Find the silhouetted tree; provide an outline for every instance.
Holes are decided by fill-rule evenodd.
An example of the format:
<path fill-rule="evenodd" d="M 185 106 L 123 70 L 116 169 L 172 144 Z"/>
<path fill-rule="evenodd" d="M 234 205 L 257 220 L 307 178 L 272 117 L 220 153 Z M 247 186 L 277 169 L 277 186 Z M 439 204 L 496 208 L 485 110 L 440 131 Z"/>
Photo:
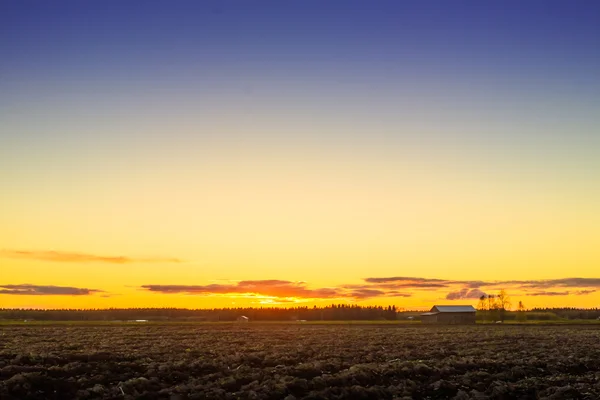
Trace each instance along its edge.
<path fill-rule="evenodd" d="M 511 303 L 510 298 L 506 291 L 502 288 L 499 293 L 496 297 L 496 305 L 499 311 L 499 316 L 501 321 L 504 321 L 506 311 L 510 309 L 511 307 Z"/>
<path fill-rule="evenodd" d="M 497 310 L 496 295 L 492 294 L 488 294 L 487 297 L 487 305 L 488 315 L 490 320 L 493 321 L 496 319 Z"/>
<path fill-rule="evenodd" d="M 519 301 L 517 308 L 517 314 L 516 319 L 519 321 L 525 321 L 527 318 L 525 311 L 525 307 L 522 301 Z"/>
<path fill-rule="evenodd" d="M 486 311 L 488 306 L 487 303 L 487 296 L 488 295 L 484 294 L 480 296 L 479 301 L 477 308 L 478 310 L 482 311 Z"/>

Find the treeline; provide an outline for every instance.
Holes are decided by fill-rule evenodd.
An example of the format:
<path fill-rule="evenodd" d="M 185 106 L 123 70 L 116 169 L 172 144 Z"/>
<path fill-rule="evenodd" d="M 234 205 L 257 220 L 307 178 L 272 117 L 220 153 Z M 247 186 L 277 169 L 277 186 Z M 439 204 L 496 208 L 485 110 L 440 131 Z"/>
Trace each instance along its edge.
<path fill-rule="evenodd" d="M 586 320 L 592 320 L 600 318 L 600 309 L 598 308 L 583 309 L 575 308 L 533 308 L 526 311 L 525 310 L 517 311 L 506 311 L 503 316 L 504 320 L 510 321 L 511 320 L 537 320 L 541 321 L 550 320 L 558 320 L 562 319 L 573 320 L 577 319 Z M 483 321 L 496 320 L 499 318 L 498 310 L 477 310 L 477 320 Z"/>
<path fill-rule="evenodd" d="M 301 320 L 312 321 L 325 320 L 329 321 L 342 320 L 395 320 L 397 316 L 396 306 L 368 306 L 333 304 L 325 307 L 265 308 L 231 308 L 209 309 L 149 308 L 109 309 L 51 309 L 47 310 L 29 309 L 0 309 L 0 319 L 15 320 L 64 321 L 123 321 L 138 320 L 161 321 L 233 321 L 242 316 L 248 317 L 252 321 L 278 321 Z"/>
<path fill-rule="evenodd" d="M 596 319 L 600 318 L 600 308 L 581 309 L 579 308 L 534 308 L 530 311 L 540 313 L 550 313 L 555 314 L 557 318 L 566 319 Z"/>
<path fill-rule="evenodd" d="M 418 320 L 420 314 L 424 311 L 400 311 L 394 306 L 383 307 L 379 306 L 339 305 L 333 304 L 325 307 L 261 308 L 182 309 L 178 308 L 140 308 L 118 309 L 51 309 L 47 310 L 31 309 L 0 309 L 0 320 L 77 321 L 123 321 L 138 320 L 161 321 L 233 321 L 242 316 L 246 316 L 252 321 L 277 321 L 304 320 L 308 321 L 363 320 L 402 320 L 412 318 Z M 577 308 L 535 308 L 521 311 L 504 311 L 501 316 L 499 309 L 478 309 L 476 318 L 483 321 L 490 320 L 494 321 L 500 318 L 504 320 L 517 320 L 596 319 L 600 318 L 600 308 L 583 309 Z"/>

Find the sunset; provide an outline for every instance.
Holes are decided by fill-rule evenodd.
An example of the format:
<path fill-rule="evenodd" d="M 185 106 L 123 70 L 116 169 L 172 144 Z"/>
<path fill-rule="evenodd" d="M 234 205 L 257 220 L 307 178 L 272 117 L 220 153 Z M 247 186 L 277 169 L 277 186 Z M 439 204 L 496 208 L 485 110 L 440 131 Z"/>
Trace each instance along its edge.
<path fill-rule="evenodd" d="M 419 309 L 438 302 L 476 304 L 481 295 L 504 289 L 528 306 L 598 307 L 600 303 L 600 112 L 600 60 L 597 15 L 561 2 L 527 3 L 437 3 L 436 7 L 413 3 L 225 2 L 55 2 L 29 7 L 18 1 L 1 5 L 0 121 L 0 306 L 9 308 L 216 307 L 276 305 L 376 304 Z"/>
<path fill-rule="evenodd" d="M 0 1 L 0 400 L 197 400 L 600 399 L 600 2 L 589 0 L 456 0 L 452 1 L 266 0 L 6 0 Z"/>

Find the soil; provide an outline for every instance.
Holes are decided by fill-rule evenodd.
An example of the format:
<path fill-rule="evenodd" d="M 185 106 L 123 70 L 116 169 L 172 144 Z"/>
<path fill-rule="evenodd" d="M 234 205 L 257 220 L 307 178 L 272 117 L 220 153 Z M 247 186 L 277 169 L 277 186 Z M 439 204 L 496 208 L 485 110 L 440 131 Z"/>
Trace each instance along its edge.
<path fill-rule="evenodd" d="M 461 399 L 600 399 L 600 328 L 559 326 L 407 326 L 252 324 L 242 325 L 199 324 L 195 325 L 100 326 L 0 326 L 0 398 L 4 400 L 23 399 L 157 399 L 181 400 L 192 399 Z"/>

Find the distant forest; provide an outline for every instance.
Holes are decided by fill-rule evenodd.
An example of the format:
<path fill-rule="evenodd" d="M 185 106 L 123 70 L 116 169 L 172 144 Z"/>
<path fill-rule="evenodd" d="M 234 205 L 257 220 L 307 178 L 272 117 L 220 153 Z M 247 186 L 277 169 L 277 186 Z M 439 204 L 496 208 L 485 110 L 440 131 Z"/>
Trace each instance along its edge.
<path fill-rule="evenodd" d="M 146 308 L 114 309 L 56 309 L 52 310 L 24 309 L 0 309 L 0 319 L 9 320 L 70 321 L 121 321 L 138 320 L 161 321 L 233 321 L 241 316 L 245 316 L 251 321 L 285 321 L 304 320 L 308 321 L 393 320 L 418 319 L 418 315 L 424 311 L 400 311 L 394 306 L 384 307 L 380 306 L 338 305 L 333 304 L 325 307 L 265 308 L 232 308 L 210 309 Z M 506 313 L 505 320 L 519 319 L 542 320 L 565 319 L 596 319 L 600 317 L 600 308 L 590 309 L 564 308 L 536 308 L 526 311 L 511 311 Z M 486 311 L 478 311 L 478 319 L 486 320 Z"/>
<path fill-rule="evenodd" d="M 369 306 L 347 305 L 342 304 L 323 307 L 267 308 L 237 308 L 203 309 L 153 308 L 112 309 L 48 310 L 0 309 L 0 319 L 7 319 L 16 320 L 20 319 L 35 320 L 66 321 L 106 321 L 151 320 L 156 321 L 167 320 L 190 321 L 233 321 L 242 315 L 253 321 L 274 321 L 305 320 L 309 321 L 324 320 L 397 320 L 397 310 L 395 306 Z"/>

